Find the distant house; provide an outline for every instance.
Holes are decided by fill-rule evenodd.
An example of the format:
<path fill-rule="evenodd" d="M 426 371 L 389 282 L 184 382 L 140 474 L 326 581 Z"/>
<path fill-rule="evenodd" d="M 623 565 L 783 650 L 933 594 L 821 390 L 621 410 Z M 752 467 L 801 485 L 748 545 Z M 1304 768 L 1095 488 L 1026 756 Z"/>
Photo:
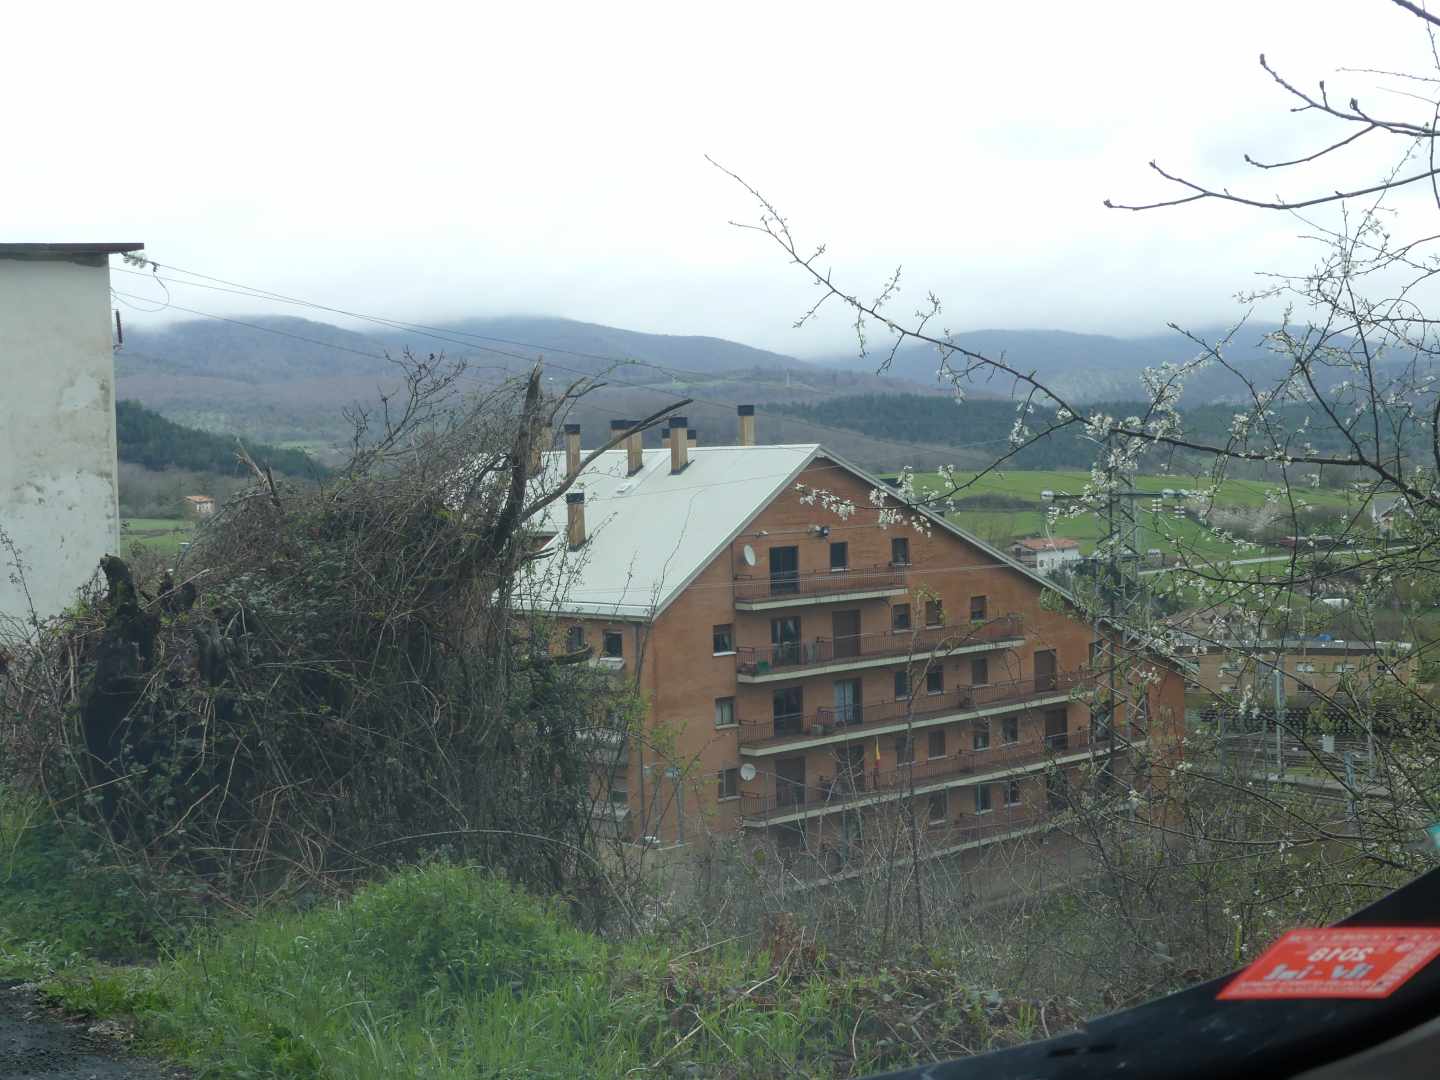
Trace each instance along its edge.
<path fill-rule="evenodd" d="M 1395 497 L 1373 499 L 1370 504 L 1370 512 L 1372 523 L 1381 532 L 1388 533 L 1394 530 L 1401 515 L 1407 515 L 1411 512 L 1405 498 Z"/>
<path fill-rule="evenodd" d="M 216 509 L 216 502 L 213 497 L 206 495 L 189 495 L 184 497 L 185 507 L 187 515 L 194 518 L 203 518 L 213 515 Z"/>
<path fill-rule="evenodd" d="M 120 552 L 116 449 L 116 426 L 109 256 L 141 249 L 140 243 L 0 243 L 0 372 L 5 373 L 5 390 L 0 396 L 0 526 L 8 540 L 0 555 L 0 621 L 57 614 L 72 602 L 78 589 L 92 578 L 103 555 Z"/>
<path fill-rule="evenodd" d="M 1080 544 L 1072 539 L 1061 537 L 1047 538 L 1025 538 L 1014 543 L 1009 551 L 1018 561 L 1042 574 L 1052 574 L 1078 563 L 1081 557 Z"/>

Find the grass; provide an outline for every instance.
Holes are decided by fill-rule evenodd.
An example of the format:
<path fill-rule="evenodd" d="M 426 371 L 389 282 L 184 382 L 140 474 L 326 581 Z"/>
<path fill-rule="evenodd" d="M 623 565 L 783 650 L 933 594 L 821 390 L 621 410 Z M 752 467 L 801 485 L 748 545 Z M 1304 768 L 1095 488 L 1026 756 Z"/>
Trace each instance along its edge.
<path fill-rule="evenodd" d="M 1017 537 L 1047 533 L 1079 540 L 1083 554 L 1091 554 L 1105 534 L 1105 526 L 1100 516 L 1089 513 L 1057 520 L 1052 527 L 1044 510 L 962 510 L 949 515 L 950 520 L 998 546 L 1004 546 Z M 1249 558 L 1268 554 L 1267 549 L 1251 545 L 1240 547 L 1218 537 L 1191 520 L 1166 516 L 1159 524 L 1152 523 L 1151 514 L 1139 514 L 1138 541 L 1142 551 L 1157 548 L 1171 555 L 1183 545 L 1186 551 L 1212 558 Z"/>
<path fill-rule="evenodd" d="M 122 540 L 125 548 L 140 547 L 147 548 L 158 553 L 178 553 L 180 543 L 191 539 L 195 529 L 195 522 L 185 519 L 149 518 L 127 518 L 122 521 Z"/>
<path fill-rule="evenodd" d="M 1089 473 L 1082 470 L 1007 470 L 989 473 L 961 492 L 958 497 L 986 494 L 998 494 L 1040 501 L 1041 491 L 1048 490 L 1077 495 L 1089 480 Z M 1242 479 L 1226 479 L 1219 487 L 1215 499 L 1216 505 L 1253 507 L 1265 504 L 1266 493 L 1278 486 L 1265 481 Z M 1185 475 L 1156 475 L 1136 475 L 1133 486 L 1139 491 L 1192 490 L 1210 486 L 1208 480 Z M 1314 505 L 1337 509 L 1344 509 L 1350 502 L 1347 491 L 1319 488 L 1303 490 L 1305 499 Z M 938 473 L 921 473 L 916 476 L 917 487 L 938 487 Z M 956 472 L 957 484 L 971 479 L 977 474 Z"/>
<path fill-rule="evenodd" d="M 192 1064 L 208 1075 L 251 1078 L 532 1077 L 849 1076 L 912 1064 L 928 1053 L 953 1057 L 1026 1035 L 1023 1005 L 1011 1012 L 932 965 L 904 970 L 892 964 L 848 970 L 790 938 L 693 948 L 657 937 L 613 944 L 573 927 L 560 909 L 472 869 L 436 864 L 401 871 L 354 894 L 303 913 L 278 912 L 217 928 L 157 966 L 122 968 L 98 966 L 61 971 L 46 982 L 47 992 L 75 1011 L 132 1017 L 143 1047 Z"/>

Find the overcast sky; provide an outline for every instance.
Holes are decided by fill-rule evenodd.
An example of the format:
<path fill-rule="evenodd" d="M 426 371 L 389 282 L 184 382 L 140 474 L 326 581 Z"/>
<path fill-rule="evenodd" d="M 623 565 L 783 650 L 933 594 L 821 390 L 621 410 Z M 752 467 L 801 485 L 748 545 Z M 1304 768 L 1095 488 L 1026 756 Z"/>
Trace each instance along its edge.
<path fill-rule="evenodd" d="M 1414 67 L 1425 51 L 1414 20 L 1384 0 L 1256 0 L 976 3 L 491 4 L 201 4 L 11 5 L 1 75 L 7 155 L 0 177 L 0 240 L 142 240 L 158 262 L 374 314 L 416 319 L 516 313 L 559 315 L 654 332 L 712 334 L 802 355 L 849 347 L 840 313 L 800 332 L 790 327 L 813 294 L 765 239 L 726 224 L 756 217 L 747 195 L 705 161 L 707 152 L 766 191 L 806 243 L 827 242 L 836 279 L 868 292 L 902 262 L 908 311 L 929 288 L 942 296 L 948 328 L 1037 327 L 1129 334 L 1160 330 L 1167 319 L 1210 325 L 1226 319 L 1256 270 L 1304 266 L 1299 224 L 1282 216 L 1205 205 L 1142 215 L 1104 210 L 1101 199 L 1162 196 L 1148 159 L 1268 195 L 1278 179 L 1243 166 L 1242 151 L 1277 156 L 1314 149 L 1255 60 L 1261 51 L 1301 82 L 1329 76 L 1333 86 L 1375 97 L 1373 76 L 1335 76 L 1337 67 Z M 210 312 L 286 311 L 224 294 L 175 289 L 174 302 Z M 1351 177 L 1368 182 L 1387 157 L 1358 155 L 1345 163 Z"/>

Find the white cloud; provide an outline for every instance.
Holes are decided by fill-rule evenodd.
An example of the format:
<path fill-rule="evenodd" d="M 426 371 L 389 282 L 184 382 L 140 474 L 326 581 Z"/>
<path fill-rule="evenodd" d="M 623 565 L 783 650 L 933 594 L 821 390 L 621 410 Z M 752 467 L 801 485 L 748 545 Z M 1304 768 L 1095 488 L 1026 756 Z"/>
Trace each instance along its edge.
<path fill-rule="evenodd" d="M 848 345 L 842 318 L 798 334 L 789 327 L 812 293 L 777 253 L 726 221 L 754 217 L 745 195 L 703 161 L 709 152 L 769 193 L 807 241 L 828 241 L 836 270 L 866 290 L 904 262 L 908 297 L 939 292 L 950 327 L 1043 326 L 1125 333 L 1156 330 L 1169 318 L 1214 323 L 1231 315 L 1229 296 L 1258 270 L 1309 259 L 1294 239 L 1301 226 L 1285 217 L 1207 206 L 1140 215 L 1103 210 L 1102 198 L 1166 195 L 1144 164 L 1151 158 L 1268 194 L 1280 178 L 1244 167 L 1240 152 L 1295 154 L 1314 147 L 1256 61 L 1261 50 L 1301 82 L 1323 77 L 1401 108 L 1370 76 L 1335 76 L 1339 65 L 1399 67 L 1425 62 L 1425 39 L 1402 11 L 1335 0 L 1225 0 L 1195 7 L 1146 2 L 997 4 L 295 4 L 244 5 L 24 5 L 7 14 L 10 48 L 1 74 L 10 155 L 0 178 L 0 234 L 9 239 L 143 239 L 156 260 L 341 306 L 410 318 L 541 311 L 653 331 L 708 333 L 801 353 Z M 254 311 L 254 302 L 220 294 L 176 293 L 177 302 L 216 312 Z M 1360 149 L 1336 173 L 1368 180 L 1389 159 Z"/>

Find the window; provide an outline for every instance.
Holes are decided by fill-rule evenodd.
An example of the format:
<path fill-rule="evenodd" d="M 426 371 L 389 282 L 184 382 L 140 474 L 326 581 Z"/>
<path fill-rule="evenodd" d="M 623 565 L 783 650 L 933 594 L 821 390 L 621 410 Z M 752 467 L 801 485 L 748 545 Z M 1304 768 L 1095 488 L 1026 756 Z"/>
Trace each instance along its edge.
<path fill-rule="evenodd" d="M 988 667 L 988 657 L 978 656 L 971 659 L 971 685 L 977 686 L 989 684 Z"/>
<path fill-rule="evenodd" d="M 891 605 L 892 631 L 897 632 L 907 631 L 911 629 L 911 609 L 908 603 Z"/>
<path fill-rule="evenodd" d="M 727 768 L 720 771 L 718 775 L 718 798 L 723 800 L 737 798 L 739 794 L 738 788 L 739 778 L 739 772 L 738 768 Z"/>
<path fill-rule="evenodd" d="M 830 562 L 830 567 L 832 571 L 844 570 L 848 568 L 848 542 L 831 542 L 829 546 Z"/>
<path fill-rule="evenodd" d="M 928 755 L 929 759 L 943 758 L 946 753 L 946 737 L 943 729 L 933 729 L 928 736 Z"/>
<path fill-rule="evenodd" d="M 735 697 L 724 697 L 715 699 L 715 727 L 730 727 L 736 725 L 735 714 Z"/>
<path fill-rule="evenodd" d="M 972 596 L 970 599 L 970 619 L 973 621 L 984 621 L 987 617 L 987 611 L 988 607 L 987 596 Z"/>
<path fill-rule="evenodd" d="M 733 654 L 735 650 L 732 624 L 721 624 L 712 627 L 713 654 L 718 655 L 724 655 Z"/>
<path fill-rule="evenodd" d="M 1010 806 L 1020 805 L 1021 800 L 1021 785 L 1019 780 L 1012 779 L 1006 782 L 1004 786 L 1005 798 L 1005 805 Z"/>
<path fill-rule="evenodd" d="M 930 793 L 929 800 L 928 822 L 932 825 L 944 824 L 948 816 L 948 792 L 943 790 Z"/>
<path fill-rule="evenodd" d="M 1334 668 L 1335 673 L 1341 674 L 1354 673 L 1357 669 L 1357 665 L 1350 663 L 1337 663 Z"/>
<path fill-rule="evenodd" d="M 1001 742 L 1005 744 L 1011 744 L 1019 742 L 1019 718 L 1015 716 L 1001 718 Z"/>
<path fill-rule="evenodd" d="M 578 652 L 586 648 L 586 641 L 585 628 L 579 624 L 568 627 L 566 639 L 566 647 L 568 652 Z"/>
<path fill-rule="evenodd" d="M 944 625 L 944 617 L 942 601 L 938 599 L 926 600 L 926 627 L 938 627 Z"/>
<path fill-rule="evenodd" d="M 623 656 L 623 639 L 622 632 L 618 630 L 604 630 L 603 647 L 604 657 L 618 658 Z"/>
<path fill-rule="evenodd" d="M 990 787 L 987 785 L 979 785 L 974 788 L 974 794 L 975 812 L 979 814 L 989 813 L 992 808 Z"/>
<path fill-rule="evenodd" d="M 928 694 L 942 694 L 944 690 L 943 679 L 943 667 L 936 665 L 928 669 L 926 675 L 926 689 Z"/>
<path fill-rule="evenodd" d="M 974 722 L 973 731 L 973 749 L 977 751 L 989 750 L 990 744 L 990 725 L 988 719 Z"/>
<path fill-rule="evenodd" d="M 912 764 L 915 759 L 913 738 L 907 735 L 900 735 L 895 737 L 894 743 L 895 753 L 898 765 Z"/>
<path fill-rule="evenodd" d="M 772 696 L 772 716 L 776 735 L 801 734 L 804 726 L 803 713 L 803 687 L 793 686 L 774 690 Z"/>
<path fill-rule="evenodd" d="M 894 674 L 894 696 L 896 701 L 902 701 L 908 699 L 911 691 L 909 674 L 908 670 L 897 670 Z"/>
<path fill-rule="evenodd" d="M 1316 670 L 1316 665 L 1312 663 L 1303 663 L 1297 663 L 1296 670 L 1299 673 L 1314 673 Z"/>
<path fill-rule="evenodd" d="M 897 566 L 906 566 L 910 564 L 909 538 L 901 537 L 896 537 L 891 539 L 891 564 Z"/>

